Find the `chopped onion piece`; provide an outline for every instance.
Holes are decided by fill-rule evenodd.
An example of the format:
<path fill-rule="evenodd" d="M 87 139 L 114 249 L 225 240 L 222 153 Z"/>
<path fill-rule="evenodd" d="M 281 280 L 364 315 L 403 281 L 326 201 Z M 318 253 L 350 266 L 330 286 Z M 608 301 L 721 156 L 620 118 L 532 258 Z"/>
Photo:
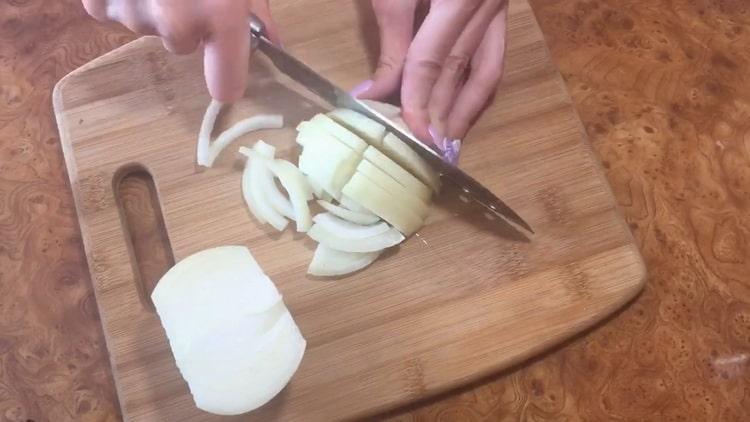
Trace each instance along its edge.
<path fill-rule="evenodd" d="M 307 234 L 315 241 L 330 248 L 346 252 L 358 252 L 362 253 L 379 251 L 398 244 L 405 239 L 404 237 L 397 229 L 391 228 L 387 231 L 378 235 L 359 239 L 355 239 L 343 237 L 347 232 L 333 232 L 316 223 L 311 228 Z"/>
<path fill-rule="evenodd" d="M 427 215 L 429 211 L 428 205 L 414 193 L 408 190 L 389 175 L 367 160 L 362 160 L 357 168 L 357 172 L 361 173 L 366 176 L 393 196 L 400 202 L 407 206 L 419 216 L 424 219 Z"/>
<path fill-rule="evenodd" d="M 390 227 L 387 223 L 383 222 L 378 224 L 364 225 L 357 224 L 340 218 L 330 213 L 322 213 L 316 215 L 313 219 L 314 222 L 331 233 L 335 233 L 340 237 L 351 239 L 360 239 L 379 235 L 388 231 Z"/>
<path fill-rule="evenodd" d="M 333 137 L 338 141 L 360 154 L 367 148 L 368 144 L 362 139 L 354 133 L 324 114 L 318 114 L 309 121 L 301 123 L 297 128 L 302 137 L 308 136 L 322 136 L 326 134 Z"/>
<path fill-rule="evenodd" d="M 346 275 L 363 269 L 370 265 L 383 251 L 379 251 L 366 253 L 342 252 L 319 244 L 316 249 L 312 260 L 308 268 L 308 274 L 315 276 L 326 277 L 330 277 Z"/>
<path fill-rule="evenodd" d="M 338 206 L 328 201 L 318 200 L 318 204 L 327 211 L 340 218 L 357 224 L 366 225 L 377 223 L 381 219 L 367 210 L 362 208 L 364 212 L 360 211 L 355 211 Z"/>
<path fill-rule="evenodd" d="M 360 156 L 347 147 L 331 137 L 312 138 L 306 145 L 299 159 L 299 166 L 300 170 L 319 185 L 333 197 L 340 197 L 341 189 L 355 171 L 357 165 L 360 160 Z"/>

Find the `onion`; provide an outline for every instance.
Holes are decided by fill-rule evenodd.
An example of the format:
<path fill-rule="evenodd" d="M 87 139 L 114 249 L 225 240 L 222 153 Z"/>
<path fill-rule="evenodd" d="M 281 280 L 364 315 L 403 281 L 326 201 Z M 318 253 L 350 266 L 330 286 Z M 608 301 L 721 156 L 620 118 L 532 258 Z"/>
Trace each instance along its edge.
<path fill-rule="evenodd" d="M 371 264 L 383 251 L 363 253 L 344 252 L 329 248 L 321 244 L 319 244 L 315 251 L 313 258 L 308 268 L 308 274 L 315 276 L 326 277 L 340 276 L 352 273 L 363 269 Z"/>
<path fill-rule="evenodd" d="M 368 214 L 372 214 L 371 211 L 361 205 L 352 199 L 345 195 L 343 195 L 339 201 L 340 204 L 347 209 L 356 212 Z"/>
<path fill-rule="evenodd" d="M 397 163 L 410 172 L 431 188 L 435 192 L 439 192 L 440 188 L 440 181 L 439 176 L 422 157 L 395 135 L 388 133 L 383 140 L 382 151 Z"/>
<path fill-rule="evenodd" d="M 378 235 L 364 238 L 347 238 L 346 235 L 351 234 L 345 227 L 335 231 L 327 229 L 316 222 L 307 233 L 311 238 L 321 244 L 333 249 L 346 252 L 375 252 L 399 244 L 405 238 L 398 230 L 391 228 L 387 231 Z"/>
<path fill-rule="evenodd" d="M 366 225 L 377 223 L 381 219 L 365 209 L 362 211 L 355 211 L 335 205 L 328 201 L 318 200 L 319 205 L 332 214 L 340 218 L 357 224 Z"/>
<path fill-rule="evenodd" d="M 395 227 L 405 235 L 408 236 L 417 231 L 423 224 L 423 220 L 413 211 L 403 204 L 396 200 L 394 196 L 390 194 L 367 177 L 358 172 L 356 172 L 342 190 L 342 194 L 350 198 L 366 208 Z"/>
<path fill-rule="evenodd" d="M 264 273 L 247 249 L 240 246 L 226 246 L 199 252 L 182 260 L 163 276 L 152 293 L 152 299 L 165 331 L 177 365 L 188 385 L 198 408 L 218 415 L 237 415 L 260 407 L 279 393 L 289 381 L 299 366 L 307 345 L 274 284 Z"/>
<path fill-rule="evenodd" d="M 207 108 L 200 126 L 197 147 L 197 163 L 202 166 L 211 167 L 207 164 L 209 160 L 210 137 L 214 127 L 217 118 L 223 106 L 222 103 L 212 99 Z"/>
<path fill-rule="evenodd" d="M 269 168 L 267 158 L 259 154 L 254 154 L 246 148 L 240 148 L 241 153 L 248 155 L 250 159 L 247 162 L 243 174 L 242 185 L 243 193 L 251 211 L 260 222 L 266 222 L 279 231 L 283 231 L 289 223 L 279 209 L 289 206 L 289 214 L 293 219 L 294 215 L 292 207 L 288 200 L 279 192 L 275 185 L 273 175 Z M 272 190 L 276 190 L 277 195 L 268 195 Z M 274 199 L 283 203 L 273 205 Z"/>
<path fill-rule="evenodd" d="M 422 219 L 426 218 L 429 211 L 428 205 L 413 192 L 408 191 L 404 186 L 400 184 L 389 175 L 367 160 L 362 160 L 357 168 L 357 172 L 361 173 L 366 176 L 393 196 L 400 202 L 404 204 L 416 213 Z"/>
<path fill-rule="evenodd" d="M 340 237 L 352 239 L 360 239 L 379 235 L 388 231 L 390 228 L 384 221 L 378 224 L 364 225 L 356 224 L 338 217 L 330 213 L 322 213 L 316 215 L 312 220 L 324 229 L 330 232 L 335 233 Z"/>
<path fill-rule="evenodd" d="M 361 114 L 349 109 L 337 109 L 328 113 L 329 117 L 356 134 L 372 145 L 379 147 L 382 145 L 382 141 L 386 133 L 385 127 L 379 123 Z"/>
<path fill-rule="evenodd" d="M 347 147 L 331 137 L 323 137 L 319 138 L 312 138 L 305 146 L 302 154 L 299 159 L 299 166 L 300 170 L 319 185 L 327 192 L 335 198 L 340 197 L 341 189 L 355 171 L 357 165 L 360 160 L 360 156 Z"/>
<path fill-rule="evenodd" d="M 357 135 L 335 121 L 325 114 L 318 114 L 309 121 L 301 123 L 296 129 L 301 133 L 298 137 L 298 143 L 301 137 L 304 138 L 310 136 L 322 136 L 326 135 L 331 136 L 354 151 L 360 154 L 367 148 L 368 144 Z"/>
<path fill-rule="evenodd" d="M 305 232 L 311 227 L 312 223 L 310 210 L 307 201 L 312 199 L 312 191 L 306 179 L 299 169 L 291 163 L 284 160 L 276 159 L 270 163 L 270 169 L 279 179 L 282 185 L 289 194 L 294 211 L 294 216 L 292 217 L 296 222 L 298 232 Z"/>
<path fill-rule="evenodd" d="M 267 129 L 278 129 L 283 127 L 283 117 L 280 115 L 258 115 L 239 121 L 223 132 L 212 142 L 210 142 L 210 135 L 213 129 L 217 117 L 222 107 L 222 103 L 212 100 L 207 109 L 202 122 L 199 134 L 197 153 L 197 164 L 207 167 L 212 167 L 214 162 L 220 153 L 232 142 L 241 136 L 250 132 Z"/>
<path fill-rule="evenodd" d="M 382 170 L 415 195 L 425 201 L 429 201 L 433 191 L 426 185 L 410 173 L 377 149 L 371 146 L 364 152 L 364 158 Z"/>

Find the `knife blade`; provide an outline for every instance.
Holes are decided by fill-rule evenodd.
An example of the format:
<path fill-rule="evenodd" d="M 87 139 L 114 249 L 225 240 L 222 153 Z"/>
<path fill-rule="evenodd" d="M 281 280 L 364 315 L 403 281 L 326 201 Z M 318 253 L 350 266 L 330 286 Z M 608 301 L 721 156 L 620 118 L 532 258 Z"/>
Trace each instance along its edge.
<path fill-rule="evenodd" d="M 530 225 L 509 206 L 488 189 L 469 175 L 457 167 L 445 162 L 437 152 L 403 130 L 377 111 L 352 96 L 346 91 L 339 88 L 305 64 L 277 47 L 266 37 L 264 25 L 259 18 L 251 15 L 250 24 L 253 48 L 261 50 L 279 70 L 336 108 L 346 108 L 356 111 L 385 126 L 387 130 L 399 138 L 424 159 L 441 176 L 441 180 L 449 182 L 455 186 L 467 200 L 479 206 L 490 215 L 506 219 L 534 234 Z"/>

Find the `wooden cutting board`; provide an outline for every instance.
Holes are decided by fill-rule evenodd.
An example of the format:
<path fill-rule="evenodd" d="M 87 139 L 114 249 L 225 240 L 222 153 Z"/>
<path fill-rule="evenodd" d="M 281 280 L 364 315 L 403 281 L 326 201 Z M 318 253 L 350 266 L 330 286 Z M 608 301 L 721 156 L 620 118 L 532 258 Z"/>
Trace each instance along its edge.
<path fill-rule="evenodd" d="M 461 166 L 497 193 L 530 222 L 537 232 L 526 242 L 496 231 L 477 216 L 457 215 L 439 202 L 427 226 L 398 249 L 359 274 L 337 281 L 312 280 L 305 275 L 314 244 L 288 231 L 279 235 L 259 226 L 250 216 L 240 194 L 240 162 L 235 149 L 258 138 L 250 135 L 228 149 L 212 170 L 201 169 L 194 164 L 196 132 L 209 99 L 204 88 L 199 55 L 176 57 L 164 52 L 158 39 L 140 39 L 89 63 L 61 80 L 54 92 L 54 105 L 90 268 L 123 414 L 126 420 L 151 421 L 211 420 L 212 416 L 195 408 L 187 387 L 177 371 L 163 331 L 137 275 L 134 256 L 115 192 L 118 181 L 132 169 L 145 168 L 153 177 L 173 254 L 176 261 L 205 248 L 230 244 L 247 245 L 268 274 L 276 282 L 309 344 L 298 373 L 281 395 L 259 410 L 243 417 L 248 420 L 327 420 L 366 416 L 476 380 L 532 356 L 597 322 L 633 297 L 644 283 L 645 268 L 593 155 L 528 4 L 523 0 L 511 1 L 506 76 L 492 107 L 484 114 L 464 144 Z M 345 88 L 367 78 L 374 59 L 377 33 L 367 2 L 312 0 L 305 2 L 277 1 L 275 11 L 289 50 Z M 320 109 L 260 57 L 252 65 L 253 78 L 246 97 L 228 111 L 220 126 L 260 111 L 285 114 L 288 129 L 260 134 L 289 157 L 295 156 L 294 126 Z"/>

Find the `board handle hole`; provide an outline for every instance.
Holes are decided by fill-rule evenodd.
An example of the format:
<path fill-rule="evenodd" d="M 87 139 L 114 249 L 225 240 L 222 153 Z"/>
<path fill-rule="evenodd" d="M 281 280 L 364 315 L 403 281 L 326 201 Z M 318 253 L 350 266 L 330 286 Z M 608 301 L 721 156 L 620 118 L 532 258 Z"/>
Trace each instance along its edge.
<path fill-rule="evenodd" d="M 157 190 L 152 175 L 144 168 L 140 166 L 130 166 L 119 171 L 114 180 L 116 198 L 129 249 L 135 282 L 141 302 L 145 308 L 153 312 L 154 308 L 150 295 L 159 280 L 174 264 L 174 257 L 164 222 Z"/>

